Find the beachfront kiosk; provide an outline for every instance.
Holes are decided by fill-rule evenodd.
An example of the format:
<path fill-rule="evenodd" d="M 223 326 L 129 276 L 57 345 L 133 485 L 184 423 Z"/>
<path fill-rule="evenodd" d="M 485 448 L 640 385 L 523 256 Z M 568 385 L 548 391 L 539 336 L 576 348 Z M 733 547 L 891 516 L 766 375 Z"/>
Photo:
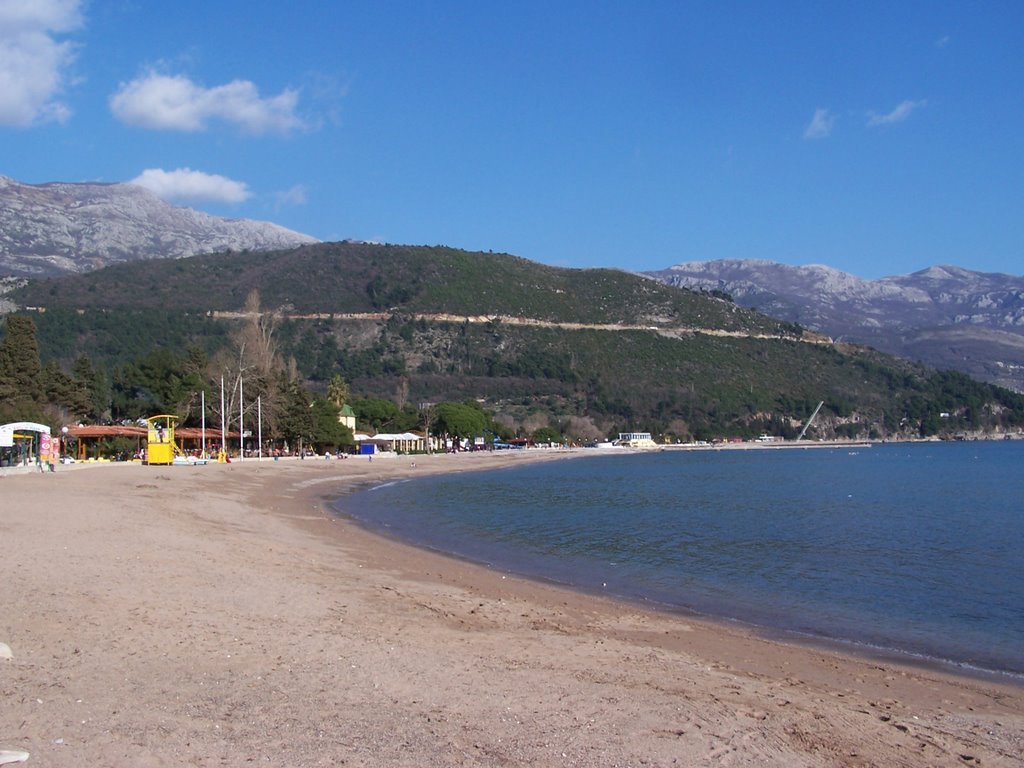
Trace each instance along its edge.
<path fill-rule="evenodd" d="M 175 451 L 174 432 L 178 417 L 174 415 L 158 415 L 147 418 L 147 438 L 146 463 L 150 465 L 169 465 L 173 463 Z"/>
<path fill-rule="evenodd" d="M 59 439 L 52 437 L 50 427 L 46 425 L 32 422 L 15 422 L 0 425 L 0 467 L 26 466 L 34 461 L 42 469 L 44 464 L 48 464 L 51 470 L 54 464 L 59 461 L 60 443 Z"/>

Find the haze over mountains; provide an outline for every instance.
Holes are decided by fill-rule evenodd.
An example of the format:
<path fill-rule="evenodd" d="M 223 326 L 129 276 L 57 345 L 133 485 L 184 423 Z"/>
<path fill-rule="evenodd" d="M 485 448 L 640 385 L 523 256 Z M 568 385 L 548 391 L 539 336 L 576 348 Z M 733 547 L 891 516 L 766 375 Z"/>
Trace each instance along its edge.
<path fill-rule="evenodd" d="M 980 273 L 952 266 L 938 266 L 909 275 L 867 280 L 824 266 L 793 267 L 765 261 L 739 260 L 679 264 L 647 275 L 674 286 L 727 293 L 737 304 L 842 340 L 863 344 L 942 369 L 953 369 L 1024 392 L 1024 277 Z M 207 253 L 285 250 L 317 240 L 268 222 L 226 219 L 168 204 L 142 187 L 130 184 L 56 183 L 30 185 L 0 176 L 0 277 L 41 277 L 88 272 L 119 262 L 175 258 Z"/>
<path fill-rule="evenodd" d="M 220 251 L 269 250 L 317 242 L 315 238 L 267 222 L 221 218 L 187 208 L 171 206 L 143 187 L 131 184 L 55 183 L 28 185 L 0 175 L 0 276 L 38 277 L 94 270 L 114 263 L 144 259 L 175 258 Z"/>
<path fill-rule="evenodd" d="M 959 370 L 980 379 L 1024 392 L 1024 277 L 976 272 L 953 266 L 935 266 L 912 274 L 868 280 L 821 265 L 796 267 L 760 260 L 723 260 L 685 263 L 646 274 L 670 285 L 728 294 L 738 304 L 845 341 L 866 344 L 898 356 L 921 361 L 938 368 Z"/>

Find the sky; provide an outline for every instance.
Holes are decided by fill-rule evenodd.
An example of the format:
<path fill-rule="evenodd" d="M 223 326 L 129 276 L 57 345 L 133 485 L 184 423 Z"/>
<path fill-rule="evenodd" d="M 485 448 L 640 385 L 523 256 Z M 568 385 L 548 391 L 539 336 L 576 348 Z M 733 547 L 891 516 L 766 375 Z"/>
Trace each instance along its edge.
<path fill-rule="evenodd" d="M 0 174 L 24 182 L 135 182 L 172 202 L 227 217 L 268 220 L 323 240 L 351 239 L 510 253 L 553 266 L 656 270 L 682 262 L 721 259 L 765 259 L 794 265 L 823 264 L 866 278 L 908 273 L 939 264 L 1021 275 L 1024 261 L 1024 2 L 867 1 L 857 2 L 537 1 L 310 1 L 0 0 Z"/>

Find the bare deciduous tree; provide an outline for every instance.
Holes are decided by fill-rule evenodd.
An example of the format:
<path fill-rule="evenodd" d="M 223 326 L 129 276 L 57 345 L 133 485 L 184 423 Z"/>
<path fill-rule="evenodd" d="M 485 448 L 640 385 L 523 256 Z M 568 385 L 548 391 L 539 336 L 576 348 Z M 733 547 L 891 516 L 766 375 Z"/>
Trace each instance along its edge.
<path fill-rule="evenodd" d="M 244 410 L 245 419 L 254 418 L 259 399 L 265 434 L 273 434 L 281 400 L 280 383 L 285 367 L 279 356 L 274 339 L 277 318 L 275 313 L 261 311 L 259 291 L 253 289 L 246 298 L 243 321 L 232 335 L 232 346 L 217 355 L 211 362 L 210 371 L 212 388 L 219 392 L 220 382 L 224 381 L 224 422 L 228 427 L 237 426 L 240 412 Z M 214 404 L 211 409 L 221 417 L 219 404 Z"/>

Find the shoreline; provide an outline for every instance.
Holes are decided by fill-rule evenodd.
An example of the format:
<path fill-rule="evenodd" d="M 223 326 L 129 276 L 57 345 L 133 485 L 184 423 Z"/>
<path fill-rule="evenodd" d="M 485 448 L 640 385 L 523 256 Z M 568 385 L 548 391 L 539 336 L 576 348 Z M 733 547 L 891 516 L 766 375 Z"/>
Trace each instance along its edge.
<path fill-rule="evenodd" d="M 737 628 L 772 641 L 854 657 L 866 661 L 887 663 L 1016 687 L 1024 689 L 1024 671 L 982 665 L 959 659 L 892 645 L 885 645 L 842 635 L 798 629 L 783 623 L 772 623 L 707 605 L 700 607 L 661 601 L 643 595 L 609 591 L 594 584 L 565 580 L 539 572 L 517 569 L 515 565 L 494 562 L 446 547 L 443 543 L 427 543 L 381 523 L 352 514 L 345 506 L 345 497 L 371 492 L 375 487 L 394 485 L 394 480 L 380 484 L 370 483 L 347 489 L 337 497 L 324 497 L 327 514 L 333 515 L 374 535 L 395 543 L 493 572 L 586 596 L 609 600 L 644 610 L 727 628 Z M 709 450 L 725 451 L 800 448 L 832 448 L 869 447 L 873 444 L 841 442 L 837 444 L 763 444 L 713 447 Z M 575 449 L 582 456 L 597 456 L 649 454 L 652 450 L 623 448 L 608 450 Z M 676 446 L 676 450 L 707 450 L 700 447 Z M 415 480 L 407 477 L 402 483 Z"/>
<path fill-rule="evenodd" d="M 330 503 L 359 485 L 425 474 L 515 466 L 516 457 L 441 456 L 409 460 L 252 462 L 206 467 L 121 467 L 5 477 L 0 482 L 5 501 L 0 530 L 11 555 L 0 564 L 5 587 L 0 635 L 15 657 L 0 663 L 0 749 L 24 749 L 48 765 L 242 765 L 268 760 L 291 765 L 505 765 L 758 764 L 843 765 L 1019 765 L 1024 746 L 1024 691 L 1011 685 L 777 641 L 751 631 L 530 580 L 395 541 L 334 514 Z"/>
<path fill-rule="evenodd" d="M 1024 674 L 1008 670 L 992 669 L 941 657 L 839 637 L 820 635 L 794 629 L 758 623 L 752 620 L 657 601 L 635 596 L 603 592 L 594 587 L 560 581 L 556 579 L 500 567 L 465 555 L 420 543 L 374 526 L 333 506 L 349 495 L 366 492 L 377 486 L 369 484 L 363 487 L 351 489 L 337 497 L 321 499 L 327 513 L 371 536 L 394 544 L 474 568 L 535 584 L 539 587 L 565 591 L 581 597 L 608 601 L 630 607 L 635 610 L 660 614 L 686 621 L 700 622 L 716 628 L 744 631 L 764 640 L 826 653 L 833 653 L 871 663 L 883 663 L 1024 689 Z"/>
<path fill-rule="evenodd" d="M 711 629 L 733 630 L 749 633 L 755 638 L 816 652 L 831 653 L 868 663 L 882 663 L 976 681 L 1024 689 L 1024 673 L 982 667 L 950 659 L 838 637 L 834 637 L 758 623 L 754 621 L 638 597 L 604 592 L 584 586 L 560 581 L 556 579 L 497 567 L 487 562 L 442 549 L 418 543 L 374 526 L 330 507 L 351 493 L 360 493 L 371 490 L 371 486 L 352 490 L 332 499 L 324 498 L 323 502 L 328 508 L 327 513 L 371 536 L 392 543 L 398 547 L 407 548 L 501 576 L 534 584 L 540 588 L 564 591 L 576 596 L 618 604 L 625 608 L 707 625 Z"/>

